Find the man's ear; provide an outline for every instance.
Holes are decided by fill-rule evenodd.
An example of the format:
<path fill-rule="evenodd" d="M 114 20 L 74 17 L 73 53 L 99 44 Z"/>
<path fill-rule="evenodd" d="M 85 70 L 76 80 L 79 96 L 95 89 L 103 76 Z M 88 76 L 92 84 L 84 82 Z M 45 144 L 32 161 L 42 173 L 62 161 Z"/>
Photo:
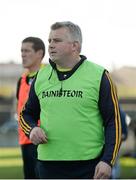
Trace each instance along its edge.
<path fill-rule="evenodd" d="M 43 50 L 38 50 L 37 53 L 38 51 L 38 55 L 40 58 L 41 60 L 43 57 Z"/>
<path fill-rule="evenodd" d="M 78 41 L 74 41 L 73 44 L 73 50 L 80 52 L 80 47 L 81 49 L 79 42 Z"/>

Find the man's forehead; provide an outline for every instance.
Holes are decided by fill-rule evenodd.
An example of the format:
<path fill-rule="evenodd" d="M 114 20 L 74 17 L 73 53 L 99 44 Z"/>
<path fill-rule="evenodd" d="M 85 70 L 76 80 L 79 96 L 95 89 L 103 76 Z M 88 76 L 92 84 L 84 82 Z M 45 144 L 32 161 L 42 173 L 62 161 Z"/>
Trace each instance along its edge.
<path fill-rule="evenodd" d="M 24 42 L 23 41 L 22 46 L 27 46 L 25 45 L 29 46 L 32 46 L 34 44 L 31 42 Z"/>
<path fill-rule="evenodd" d="M 55 38 L 68 37 L 69 35 L 68 30 L 65 28 L 58 28 L 60 29 L 52 30 L 50 31 L 49 38 Z"/>
<path fill-rule="evenodd" d="M 23 42 L 22 45 L 22 47 L 32 48 L 33 47 L 33 43 L 31 42 Z"/>

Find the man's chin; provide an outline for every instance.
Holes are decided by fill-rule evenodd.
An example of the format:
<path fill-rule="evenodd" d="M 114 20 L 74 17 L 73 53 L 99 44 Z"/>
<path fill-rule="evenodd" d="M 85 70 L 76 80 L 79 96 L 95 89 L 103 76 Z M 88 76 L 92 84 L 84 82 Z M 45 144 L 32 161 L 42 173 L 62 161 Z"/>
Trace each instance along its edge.
<path fill-rule="evenodd" d="M 51 61 L 55 63 L 57 60 L 56 58 L 51 58 Z"/>

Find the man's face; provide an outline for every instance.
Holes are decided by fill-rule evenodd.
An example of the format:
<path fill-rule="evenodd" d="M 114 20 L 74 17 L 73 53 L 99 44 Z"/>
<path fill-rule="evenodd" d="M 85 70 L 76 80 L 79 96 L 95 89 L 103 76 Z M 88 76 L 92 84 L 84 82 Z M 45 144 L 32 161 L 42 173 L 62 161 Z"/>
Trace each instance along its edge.
<path fill-rule="evenodd" d="M 48 49 L 51 60 L 55 62 L 59 62 L 64 61 L 64 60 L 69 58 L 69 56 L 70 58 L 73 51 L 73 42 L 70 36 L 68 29 L 64 28 L 58 28 L 60 29 L 52 30 L 51 31 L 49 35 L 49 45 Z"/>
<path fill-rule="evenodd" d="M 38 53 L 34 51 L 36 50 L 33 49 L 33 43 L 29 42 L 24 42 L 26 43 L 22 43 L 21 51 L 22 59 L 22 64 L 24 68 L 28 68 L 28 69 L 34 66 L 35 66 L 36 62 L 37 64 Z"/>

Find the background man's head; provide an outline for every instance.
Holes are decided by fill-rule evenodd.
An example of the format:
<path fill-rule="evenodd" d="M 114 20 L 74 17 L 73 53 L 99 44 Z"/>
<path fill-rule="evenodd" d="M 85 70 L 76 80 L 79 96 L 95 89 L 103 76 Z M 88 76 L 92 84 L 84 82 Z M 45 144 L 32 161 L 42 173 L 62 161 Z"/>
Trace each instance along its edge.
<path fill-rule="evenodd" d="M 45 47 L 44 43 L 40 38 L 34 37 L 29 37 L 25 38 L 22 42 L 21 50 L 22 58 L 22 63 L 24 68 L 26 68 L 30 69 L 35 70 L 36 67 L 39 66 L 45 54 Z"/>

